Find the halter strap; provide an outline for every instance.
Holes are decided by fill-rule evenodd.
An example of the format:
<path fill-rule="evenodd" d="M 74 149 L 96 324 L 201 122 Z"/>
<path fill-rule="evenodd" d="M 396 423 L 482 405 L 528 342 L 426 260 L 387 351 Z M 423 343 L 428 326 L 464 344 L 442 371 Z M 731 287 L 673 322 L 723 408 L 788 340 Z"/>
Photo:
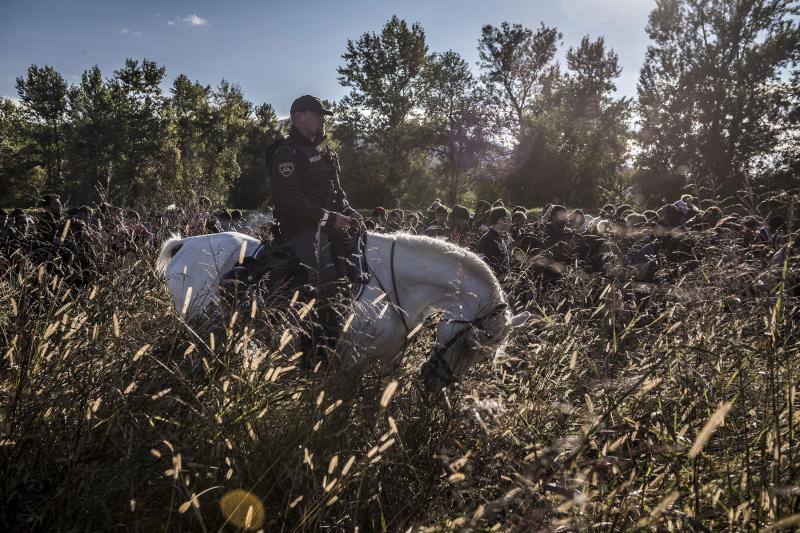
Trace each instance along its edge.
<path fill-rule="evenodd" d="M 484 314 L 470 320 L 464 319 L 447 319 L 446 323 L 465 324 L 463 328 L 449 339 L 444 345 L 440 345 L 434 352 L 431 361 L 435 365 L 434 369 L 438 377 L 445 379 L 449 383 L 453 383 L 455 376 L 453 370 L 444 358 L 444 354 L 464 335 L 469 331 L 473 329 L 484 331 L 479 325 L 482 321 L 507 308 L 508 303 L 500 303 Z M 391 296 L 375 272 L 368 266 L 379 286 L 389 299 L 389 304 L 393 306 L 394 311 L 401 320 L 406 333 L 403 342 L 402 352 L 404 356 L 408 343 L 408 337 L 411 331 L 408 324 L 400 302 L 396 279 L 395 266 L 395 252 L 397 241 L 396 236 L 392 242 L 390 253 L 390 272 L 395 302 L 391 302 Z M 443 377 L 439 372 L 441 368 L 447 373 Z"/>
<path fill-rule="evenodd" d="M 455 378 L 454 370 L 450 366 L 444 358 L 444 355 L 460 338 L 473 329 L 477 329 L 481 331 L 486 331 L 478 324 L 487 318 L 507 308 L 508 303 L 500 303 L 484 314 L 471 320 L 461 319 L 449 319 L 445 321 L 449 323 L 465 324 L 465 327 L 454 335 L 444 344 L 435 349 L 432 356 L 431 361 L 434 365 L 434 370 L 437 376 L 445 380 L 448 384 L 453 382 Z M 445 370 L 444 377 L 439 370 Z"/>

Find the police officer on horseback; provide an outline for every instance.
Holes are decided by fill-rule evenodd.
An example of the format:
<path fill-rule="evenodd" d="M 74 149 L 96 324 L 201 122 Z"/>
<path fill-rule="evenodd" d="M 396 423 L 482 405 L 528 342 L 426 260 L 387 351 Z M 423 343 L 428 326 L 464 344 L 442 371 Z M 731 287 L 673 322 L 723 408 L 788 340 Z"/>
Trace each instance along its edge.
<path fill-rule="evenodd" d="M 296 99 L 291 106 L 291 125 L 288 137 L 277 141 L 269 148 L 267 157 L 271 178 L 275 217 L 278 223 L 281 238 L 299 260 L 300 270 L 296 285 L 301 285 L 312 291 L 320 303 L 330 297 L 328 287 L 344 274 L 332 254 L 342 240 L 347 227 L 358 227 L 363 224 L 360 214 L 350 206 L 340 183 L 338 156 L 326 143 L 326 118 L 334 114 L 316 97 L 305 95 Z M 329 333 L 333 328 L 331 311 L 323 305 L 318 316 Z"/>

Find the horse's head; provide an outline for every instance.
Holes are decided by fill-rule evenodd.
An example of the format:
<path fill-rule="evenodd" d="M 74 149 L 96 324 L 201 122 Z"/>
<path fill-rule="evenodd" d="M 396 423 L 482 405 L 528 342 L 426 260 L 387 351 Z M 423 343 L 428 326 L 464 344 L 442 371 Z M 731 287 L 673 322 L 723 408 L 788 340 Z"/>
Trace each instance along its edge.
<path fill-rule="evenodd" d="M 438 324 L 436 340 L 430 360 L 425 364 L 423 376 L 426 388 L 433 393 L 455 382 L 478 360 L 491 358 L 504 345 L 513 329 L 523 325 L 530 318 L 530 313 L 526 312 L 514 315 L 505 302 L 490 308 L 487 312 L 480 314 L 474 320 L 460 320 L 444 319 Z"/>

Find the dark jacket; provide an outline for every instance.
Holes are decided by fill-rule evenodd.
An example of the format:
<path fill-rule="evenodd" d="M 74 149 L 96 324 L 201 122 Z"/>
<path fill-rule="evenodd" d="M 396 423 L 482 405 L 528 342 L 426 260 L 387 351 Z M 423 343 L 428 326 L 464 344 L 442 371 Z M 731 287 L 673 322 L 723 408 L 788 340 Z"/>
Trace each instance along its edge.
<path fill-rule="evenodd" d="M 53 245 L 56 237 L 60 222 L 49 210 L 43 210 L 38 213 L 36 224 L 36 237 L 41 246 L 48 246 Z"/>
<path fill-rule="evenodd" d="M 491 227 L 481 238 L 478 243 L 477 251 L 492 268 L 497 275 L 505 274 L 509 269 L 509 260 L 507 247 L 501 234 Z"/>
<path fill-rule="evenodd" d="M 349 216 L 356 216 L 356 212 L 349 205 L 339 182 L 339 170 L 338 157 L 335 152 L 328 147 L 320 147 L 321 141 L 316 143 L 293 131 L 288 138 L 279 140 L 270 147 L 267 155 L 272 185 L 272 198 L 275 205 L 274 213 L 284 235 L 290 235 L 300 229 L 311 227 L 316 228 L 326 211 L 336 212 Z"/>
<path fill-rule="evenodd" d="M 449 235 L 450 230 L 446 224 L 440 224 L 438 221 L 434 220 L 431 224 L 426 227 L 424 231 L 424 235 L 431 237 L 445 237 Z"/>

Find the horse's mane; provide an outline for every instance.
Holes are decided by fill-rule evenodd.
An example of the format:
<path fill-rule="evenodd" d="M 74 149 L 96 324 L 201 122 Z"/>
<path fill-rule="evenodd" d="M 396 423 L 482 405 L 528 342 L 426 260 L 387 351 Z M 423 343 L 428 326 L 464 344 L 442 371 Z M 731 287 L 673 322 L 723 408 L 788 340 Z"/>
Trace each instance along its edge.
<path fill-rule="evenodd" d="M 425 236 L 411 234 L 403 232 L 391 234 L 400 242 L 406 243 L 411 246 L 424 247 L 430 251 L 443 257 L 457 258 L 461 260 L 464 265 L 474 276 L 488 284 L 498 296 L 502 302 L 505 302 L 505 295 L 499 282 L 490 267 L 476 254 L 464 248 L 444 240 Z"/>

